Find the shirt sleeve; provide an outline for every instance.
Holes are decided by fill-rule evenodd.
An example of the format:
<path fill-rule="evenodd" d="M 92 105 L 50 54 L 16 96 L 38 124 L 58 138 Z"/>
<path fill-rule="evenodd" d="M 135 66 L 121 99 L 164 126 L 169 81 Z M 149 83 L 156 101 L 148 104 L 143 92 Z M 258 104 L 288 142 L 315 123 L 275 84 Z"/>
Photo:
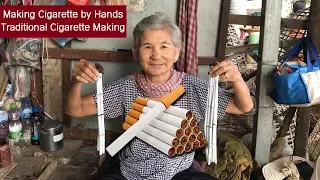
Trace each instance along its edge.
<path fill-rule="evenodd" d="M 105 119 L 109 119 L 118 117 L 123 115 L 124 110 L 123 105 L 123 93 L 122 86 L 123 88 L 124 79 L 120 79 L 103 86 L 103 99 L 104 117 Z M 97 104 L 97 94 L 96 90 L 92 93 L 95 101 Z"/>
<path fill-rule="evenodd" d="M 224 117 L 226 110 L 232 96 L 232 93 L 229 91 L 219 87 L 218 90 L 218 111 L 217 115 L 218 119 L 222 119 Z M 202 111 L 203 117 L 205 117 L 206 107 L 207 103 L 208 85 L 208 81 L 207 81 L 203 79 L 199 78 L 198 81 L 197 91 Z"/>

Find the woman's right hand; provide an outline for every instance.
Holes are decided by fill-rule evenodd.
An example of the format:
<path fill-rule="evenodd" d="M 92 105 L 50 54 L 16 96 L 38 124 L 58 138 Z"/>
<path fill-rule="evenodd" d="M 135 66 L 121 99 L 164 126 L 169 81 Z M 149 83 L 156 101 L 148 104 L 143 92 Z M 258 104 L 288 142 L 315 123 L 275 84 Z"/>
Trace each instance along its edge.
<path fill-rule="evenodd" d="M 80 61 L 76 63 L 72 71 L 73 78 L 76 82 L 85 83 L 91 82 L 92 83 L 96 82 L 98 79 L 99 73 L 92 63 L 84 59 L 81 59 Z"/>

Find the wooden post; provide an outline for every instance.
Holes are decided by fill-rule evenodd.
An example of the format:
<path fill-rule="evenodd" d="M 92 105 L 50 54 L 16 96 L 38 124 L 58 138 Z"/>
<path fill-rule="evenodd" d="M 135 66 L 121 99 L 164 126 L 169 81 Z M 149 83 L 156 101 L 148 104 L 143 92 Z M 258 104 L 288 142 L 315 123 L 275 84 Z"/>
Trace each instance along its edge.
<path fill-rule="evenodd" d="M 272 142 L 273 116 L 274 101 L 270 98 L 267 94 L 272 86 L 272 81 L 271 76 L 275 69 L 278 61 L 278 52 L 280 35 L 281 19 L 281 15 L 282 1 L 276 0 L 263 0 L 262 7 L 262 14 L 261 19 L 262 21 L 260 26 L 261 28 L 259 48 L 259 56 L 261 60 L 258 67 L 257 86 L 257 91 L 256 95 L 257 99 L 257 112 L 254 121 L 254 127 L 253 144 L 254 154 L 255 158 L 259 164 L 263 165 L 269 162 L 270 148 Z"/>
<path fill-rule="evenodd" d="M 310 128 L 310 109 L 311 108 L 308 107 L 304 108 L 300 108 L 298 111 L 298 116 L 296 129 L 296 133 L 294 143 L 295 144 L 294 151 L 294 155 L 304 157 L 306 157 L 308 141 L 309 132 Z M 320 1 L 318 0 L 312 0 L 311 3 L 310 11 L 309 16 L 308 33 L 311 37 L 313 42 L 316 47 L 318 52 L 320 52 L 320 38 L 319 34 L 320 30 Z"/>

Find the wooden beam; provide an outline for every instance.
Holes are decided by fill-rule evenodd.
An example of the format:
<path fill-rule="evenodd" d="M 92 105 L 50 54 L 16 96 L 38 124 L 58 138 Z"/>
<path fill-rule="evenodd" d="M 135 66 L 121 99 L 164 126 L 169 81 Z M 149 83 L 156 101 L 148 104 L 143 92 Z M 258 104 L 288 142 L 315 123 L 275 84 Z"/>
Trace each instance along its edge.
<path fill-rule="evenodd" d="M 135 62 L 133 58 L 133 56 L 131 52 L 125 52 L 111 51 L 99 49 L 82 49 L 62 48 L 48 48 L 48 57 L 51 59 L 73 60 L 85 59 L 95 61 L 105 61 L 126 62 Z M 209 65 L 216 61 L 217 58 L 213 57 L 205 56 L 201 56 L 203 57 L 198 57 L 199 61 L 199 65 Z"/>
<path fill-rule="evenodd" d="M 281 126 L 277 134 L 277 137 L 276 138 L 284 137 L 287 136 L 287 133 L 289 129 L 290 125 L 291 124 L 296 112 L 297 108 L 293 107 L 289 107 L 289 108 L 285 117 L 283 121 L 283 126 Z"/>
<path fill-rule="evenodd" d="M 225 59 L 226 51 L 227 37 L 229 21 L 230 11 L 231 4 L 231 0 L 223 0 L 222 2 L 221 0 L 220 16 L 219 21 L 219 25 L 218 38 L 216 52 L 216 56 L 218 60 L 219 61 L 220 61 Z"/>
<path fill-rule="evenodd" d="M 261 16 L 257 16 L 239 15 L 231 14 L 229 20 L 229 24 L 250 25 L 253 26 L 260 26 Z M 305 29 L 307 28 L 308 20 L 294 19 L 286 18 L 282 18 L 281 21 L 281 26 L 282 28 L 297 29 Z"/>
<path fill-rule="evenodd" d="M 66 138 L 74 139 L 87 140 L 91 140 L 96 141 L 97 139 L 98 134 L 98 130 L 94 129 L 87 129 L 69 128 L 65 127 L 63 131 L 65 139 Z M 105 131 L 105 135 L 106 141 L 110 142 L 115 140 L 121 133 L 118 133 L 110 131 Z"/>

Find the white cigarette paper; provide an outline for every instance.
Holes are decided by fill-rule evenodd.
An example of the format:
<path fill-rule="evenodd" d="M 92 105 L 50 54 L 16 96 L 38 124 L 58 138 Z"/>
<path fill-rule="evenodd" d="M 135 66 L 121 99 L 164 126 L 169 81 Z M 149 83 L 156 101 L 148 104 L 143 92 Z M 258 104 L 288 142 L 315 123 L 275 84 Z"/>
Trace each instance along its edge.
<path fill-rule="evenodd" d="M 98 79 L 97 84 L 96 82 L 97 94 L 97 104 L 98 118 L 98 122 L 99 132 L 97 144 L 97 150 L 99 151 L 99 155 L 103 155 L 105 152 L 105 135 L 104 118 L 103 100 L 102 82 L 102 75 L 100 72 Z"/>
<path fill-rule="evenodd" d="M 157 119 L 170 124 L 179 128 L 181 128 L 181 124 L 184 119 L 184 118 L 179 117 L 171 114 L 165 113 L 167 112 L 164 112 L 160 113 L 157 117 Z M 146 113 L 150 111 L 150 108 L 146 107 L 144 107 L 143 110 L 142 115 L 139 116 L 141 117 L 146 114 Z"/>
<path fill-rule="evenodd" d="M 181 128 L 179 128 L 170 124 L 164 122 L 158 119 L 155 119 L 153 120 L 148 124 L 156 128 L 173 136 L 176 136 L 177 131 Z M 146 115 L 143 114 L 141 118 L 145 117 Z M 138 123 L 140 121 L 139 119 Z"/>
<path fill-rule="evenodd" d="M 160 140 L 171 146 L 173 141 L 176 137 L 169 134 L 165 132 L 153 127 L 149 125 L 147 125 L 143 130 L 143 131 Z"/>
<path fill-rule="evenodd" d="M 161 103 L 158 103 L 160 104 L 152 108 L 153 109 L 133 125 L 114 141 L 109 145 L 106 149 L 111 156 L 113 156 L 118 152 L 129 142 L 140 132 L 152 121 L 162 112 L 167 108 Z"/>
<path fill-rule="evenodd" d="M 139 133 L 138 131 L 137 137 L 143 141 L 147 143 L 160 151 L 168 155 L 168 153 L 172 147 L 173 146 L 171 146 L 148 134 L 142 131 L 140 131 Z M 131 129 L 130 127 L 129 129 Z"/>
<path fill-rule="evenodd" d="M 168 113 L 172 115 L 177 116 L 181 118 L 185 119 L 187 114 L 191 112 L 190 111 L 186 109 L 181 108 L 174 106 L 170 106 L 163 112 Z M 159 103 L 159 102 L 151 100 L 148 100 L 147 104 L 148 105 L 144 107 L 143 112 L 143 113 L 147 113 L 149 111 L 151 110 L 149 109 L 155 106 L 155 105 Z"/>

